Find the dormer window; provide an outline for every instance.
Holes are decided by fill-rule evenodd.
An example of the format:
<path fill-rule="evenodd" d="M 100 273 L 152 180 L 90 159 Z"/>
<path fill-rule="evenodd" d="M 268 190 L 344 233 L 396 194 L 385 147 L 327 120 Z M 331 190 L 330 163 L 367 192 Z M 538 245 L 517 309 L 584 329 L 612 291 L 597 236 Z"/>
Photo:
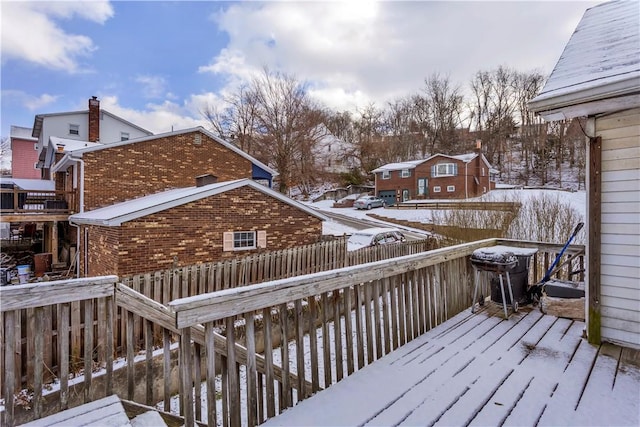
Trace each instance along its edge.
<path fill-rule="evenodd" d="M 127 132 L 121 132 L 121 141 L 126 141 L 130 139 L 130 134 Z"/>
<path fill-rule="evenodd" d="M 72 135 L 79 135 L 79 125 L 77 124 L 69 124 L 69 134 Z"/>

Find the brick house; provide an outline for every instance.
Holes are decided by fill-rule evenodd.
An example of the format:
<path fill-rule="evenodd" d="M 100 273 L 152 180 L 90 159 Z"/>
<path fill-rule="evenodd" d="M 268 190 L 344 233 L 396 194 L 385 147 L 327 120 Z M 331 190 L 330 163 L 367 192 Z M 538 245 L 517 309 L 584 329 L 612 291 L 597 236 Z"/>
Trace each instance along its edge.
<path fill-rule="evenodd" d="M 67 141 L 59 138 L 51 140 L 57 147 L 58 160 L 51 169 L 55 176 L 57 189 L 61 191 L 78 191 L 78 205 L 74 212 L 83 212 L 166 190 L 190 186 L 197 175 L 214 175 L 219 182 L 247 178 L 263 182 L 270 187 L 276 172 L 241 150 L 200 127 L 188 129 L 102 145 L 93 144 L 86 146 L 66 146 Z"/>
<path fill-rule="evenodd" d="M 115 274 L 120 276 L 155 271 L 238 256 L 265 249 L 276 250 L 318 242 L 322 234 L 322 222 L 327 217 L 267 187 L 249 179 L 209 183 L 213 177 L 202 177 L 196 186 L 169 190 L 71 216 L 69 221 L 80 228 L 80 272 L 82 276 Z"/>
<path fill-rule="evenodd" d="M 386 164 L 372 171 L 375 175 L 375 193 L 389 205 L 414 199 L 460 199 L 476 197 L 495 189 L 497 171 L 493 169 L 484 155 L 477 152 L 453 156 L 441 154 L 436 154 L 426 159 Z"/>
<path fill-rule="evenodd" d="M 11 126 L 10 132 L 11 152 L 11 177 L 19 179 L 40 179 L 40 171 L 37 166 L 38 158 L 38 152 L 37 139 L 31 135 L 33 129 L 17 126 Z"/>

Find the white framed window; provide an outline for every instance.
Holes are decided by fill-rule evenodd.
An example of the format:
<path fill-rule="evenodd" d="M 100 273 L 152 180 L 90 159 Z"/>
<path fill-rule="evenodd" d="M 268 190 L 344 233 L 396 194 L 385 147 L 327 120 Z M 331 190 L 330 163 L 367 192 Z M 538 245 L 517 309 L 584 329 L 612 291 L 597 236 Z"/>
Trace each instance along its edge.
<path fill-rule="evenodd" d="M 126 141 L 130 139 L 130 134 L 127 132 L 121 132 L 121 141 Z"/>
<path fill-rule="evenodd" d="M 410 170 L 408 169 L 403 169 L 402 171 L 401 169 L 400 176 L 402 178 L 407 178 L 411 176 Z"/>
<path fill-rule="evenodd" d="M 390 179 L 390 172 L 388 171 L 383 171 L 382 174 L 382 179 Z"/>
<path fill-rule="evenodd" d="M 455 192 L 455 187 L 454 185 L 451 185 L 447 186 L 447 192 Z"/>
<path fill-rule="evenodd" d="M 433 188 L 433 192 L 436 193 L 442 192 L 441 191 L 441 187 L 439 186 L 434 186 Z"/>
<path fill-rule="evenodd" d="M 227 232 L 223 233 L 223 251 L 229 251 L 248 250 L 266 247 L 266 231 L 239 231 L 235 232 Z"/>
<path fill-rule="evenodd" d="M 79 135 L 79 125 L 77 124 L 69 124 L 69 134 L 72 135 Z"/>
<path fill-rule="evenodd" d="M 458 172 L 457 164 L 453 163 L 441 163 L 433 166 L 431 171 L 432 177 L 451 176 L 456 176 Z"/>

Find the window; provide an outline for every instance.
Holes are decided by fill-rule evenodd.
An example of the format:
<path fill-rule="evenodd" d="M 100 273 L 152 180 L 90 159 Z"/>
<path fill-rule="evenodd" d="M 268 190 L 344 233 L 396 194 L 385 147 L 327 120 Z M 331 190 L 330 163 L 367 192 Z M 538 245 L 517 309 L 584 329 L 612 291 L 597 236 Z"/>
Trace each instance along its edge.
<path fill-rule="evenodd" d="M 70 124 L 69 127 L 69 134 L 72 135 L 79 135 L 79 125 L 75 124 Z"/>
<path fill-rule="evenodd" d="M 390 179 L 390 172 L 388 171 L 383 171 L 382 174 L 382 179 Z"/>
<path fill-rule="evenodd" d="M 410 170 L 408 169 L 403 169 L 402 171 L 401 169 L 400 176 L 402 178 L 407 178 L 411 176 Z"/>
<path fill-rule="evenodd" d="M 455 192 L 455 187 L 454 185 L 451 185 L 447 186 L 447 192 Z"/>
<path fill-rule="evenodd" d="M 227 232 L 223 233 L 223 251 L 249 250 L 259 248 L 266 248 L 267 241 L 266 240 L 266 231 L 242 231 L 238 232 Z"/>
<path fill-rule="evenodd" d="M 442 163 L 432 166 L 431 173 L 432 177 L 448 176 L 457 176 L 457 165 L 453 163 Z"/>
<path fill-rule="evenodd" d="M 439 186 L 434 186 L 433 188 L 433 192 L 436 193 L 442 192 L 441 191 L 441 187 Z"/>
<path fill-rule="evenodd" d="M 256 245 L 255 231 L 250 231 L 248 232 L 234 232 L 233 241 L 233 246 L 235 250 L 242 249 L 255 249 Z"/>
<path fill-rule="evenodd" d="M 130 139 L 130 134 L 127 132 L 121 132 L 121 141 L 126 141 Z"/>

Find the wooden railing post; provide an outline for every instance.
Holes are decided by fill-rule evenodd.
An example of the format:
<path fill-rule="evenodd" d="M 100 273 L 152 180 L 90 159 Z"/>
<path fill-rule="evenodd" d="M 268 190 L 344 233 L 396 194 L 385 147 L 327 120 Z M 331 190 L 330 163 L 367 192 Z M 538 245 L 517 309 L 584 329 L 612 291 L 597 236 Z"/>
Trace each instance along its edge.
<path fill-rule="evenodd" d="M 182 386 L 182 393 L 180 397 L 181 408 L 185 421 L 185 426 L 190 427 L 195 425 L 193 402 L 193 380 L 192 382 L 193 375 L 191 365 L 192 361 L 191 352 L 191 328 L 189 327 L 180 330 L 180 351 L 179 364 L 180 378 Z"/>

